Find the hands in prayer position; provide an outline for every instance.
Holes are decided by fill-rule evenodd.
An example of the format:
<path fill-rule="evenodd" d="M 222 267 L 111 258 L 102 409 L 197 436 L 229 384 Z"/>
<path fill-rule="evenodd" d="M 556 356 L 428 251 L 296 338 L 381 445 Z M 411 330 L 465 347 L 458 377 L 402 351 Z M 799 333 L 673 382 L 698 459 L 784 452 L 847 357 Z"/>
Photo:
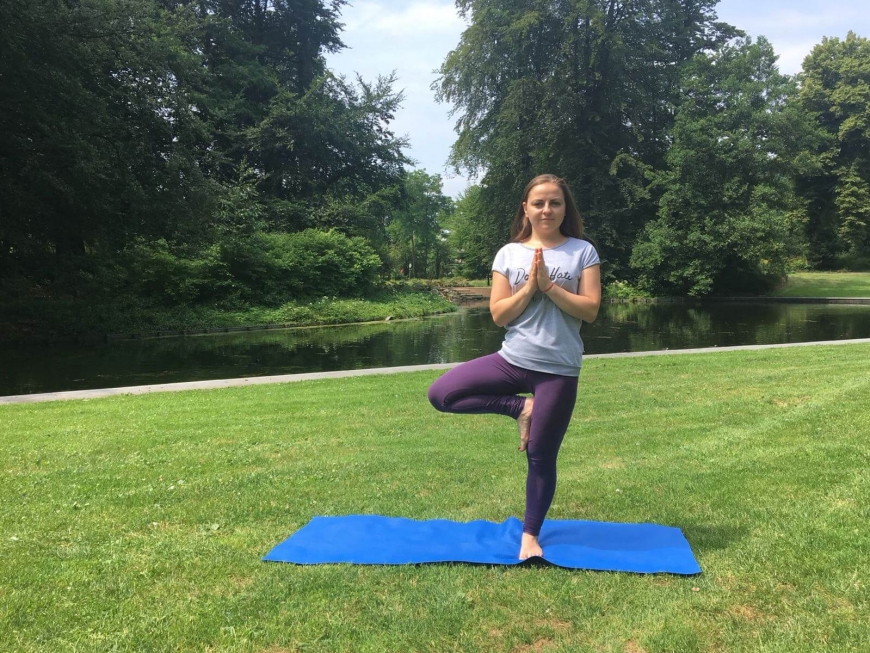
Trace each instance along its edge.
<path fill-rule="evenodd" d="M 531 268 L 529 272 L 529 279 L 525 287 L 528 294 L 533 295 L 537 290 L 546 291 L 551 285 L 551 280 L 544 260 L 542 248 L 538 247 L 534 251 Z"/>

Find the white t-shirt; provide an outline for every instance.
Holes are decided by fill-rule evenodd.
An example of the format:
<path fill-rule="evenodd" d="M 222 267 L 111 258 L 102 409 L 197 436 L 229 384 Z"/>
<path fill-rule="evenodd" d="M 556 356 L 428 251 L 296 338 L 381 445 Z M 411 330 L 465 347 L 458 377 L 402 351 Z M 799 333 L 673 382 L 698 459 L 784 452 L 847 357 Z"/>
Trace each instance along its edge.
<path fill-rule="evenodd" d="M 522 314 L 506 325 L 507 334 L 499 354 L 510 363 L 526 369 L 566 376 L 578 376 L 582 363 L 583 344 L 580 334 L 581 321 L 565 313 L 539 290 L 535 294 Z M 600 263 L 596 249 L 587 241 L 569 237 L 566 242 L 557 247 L 543 250 L 544 263 L 552 281 L 571 293 L 577 293 L 583 269 Z M 492 270 L 507 277 L 514 295 L 527 281 L 535 249 L 519 243 L 511 243 L 501 248 L 494 259 Z"/>

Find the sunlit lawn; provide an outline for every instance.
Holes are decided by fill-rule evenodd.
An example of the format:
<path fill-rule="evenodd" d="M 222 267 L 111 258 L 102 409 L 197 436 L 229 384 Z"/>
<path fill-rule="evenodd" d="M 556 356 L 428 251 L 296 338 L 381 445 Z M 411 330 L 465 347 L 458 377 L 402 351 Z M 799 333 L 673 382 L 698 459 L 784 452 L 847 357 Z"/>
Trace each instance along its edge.
<path fill-rule="evenodd" d="M 802 272 L 790 274 L 785 286 L 768 294 L 774 296 L 799 297 L 870 297 L 870 272 Z"/>
<path fill-rule="evenodd" d="M 369 513 L 425 518 L 500 520 L 523 512 L 524 459 L 515 450 L 514 424 L 500 417 L 442 415 L 429 407 L 424 394 L 434 372 L 364 377 L 280 385 L 0 407 L 0 651 L 433 651 L 608 651 L 612 652 L 767 651 L 870 651 L 868 580 L 870 553 L 870 410 L 870 344 L 656 357 L 587 360 L 575 415 L 560 458 L 560 481 L 550 518 L 662 523 L 682 527 L 704 572 L 696 577 L 570 571 L 544 566 L 502 568 L 456 564 L 406 567 L 300 566 L 259 562 L 263 554 L 314 515 Z"/>

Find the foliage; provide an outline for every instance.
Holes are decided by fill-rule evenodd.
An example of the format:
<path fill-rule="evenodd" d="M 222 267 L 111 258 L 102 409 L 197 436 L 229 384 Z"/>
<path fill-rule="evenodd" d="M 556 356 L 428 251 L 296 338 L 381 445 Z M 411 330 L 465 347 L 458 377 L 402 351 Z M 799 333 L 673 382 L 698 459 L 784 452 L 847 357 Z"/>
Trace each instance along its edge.
<path fill-rule="evenodd" d="M 379 279 L 381 260 L 366 240 L 360 237 L 348 237 L 336 231 L 323 232 L 312 229 L 290 234 L 258 232 L 247 237 L 236 236 L 206 247 L 193 250 L 172 246 L 164 240 L 150 241 L 139 240 L 122 254 L 118 268 L 126 273 L 116 281 L 115 290 L 149 299 L 163 305 L 196 304 L 231 301 L 272 306 L 294 299 L 310 297 L 342 297 L 362 295 L 375 289 Z"/>
<path fill-rule="evenodd" d="M 665 2 L 594 0 L 545 1 L 459 0 L 456 5 L 469 24 L 456 48 L 445 58 L 436 90 L 441 101 L 452 102 L 458 136 L 450 159 L 455 166 L 483 172 L 477 220 L 493 235 L 487 242 L 490 262 L 498 245 L 507 241 L 508 226 L 525 183 L 538 173 L 551 172 L 568 179 L 590 234 L 598 243 L 609 273 L 619 276 L 626 272 L 631 245 L 649 215 L 655 213 L 655 199 L 647 191 L 649 170 L 660 167 L 666 154 L 681 66 L 699 52 L 708 50 L 738 33 L 732 27 L 715 21 L 715 0 Z"/>
<path fill-rule="evenodd" d="M 799 111 L 787 100 L 795 91 L 794 82 L 778 72 L 772 47 L 763 37 L 754 43 L 748 38 L 723 47 L 713 55 L 698 55 L 685 72 L 671 146 L 666 157 L 668 167 L 654 183 L 662 194 L 657 218 L 646 225 L 643 237 L 635 244 L 631 262 L 640 271 L 640 287 L 655 294 L 701 296 L 713 293 L 756 292 L 772 285 L 784 276 L 790 252 L 790 216 L 800 208 L 793 191 L 793 161 L 803 133 L 810 130 Z"/>
<path fill-rule="evenodd" d="M 602 297 L 609 299 L 617 299 L 624 300 L 648 298 L 651 297 L 649 293 L 640 289 L 625 281 L 614 280 L 604 285 L 602 289 Z"/>
<path fill-rule="evenodd" d="M 55 0 L 12 0 L 0 4 L 0 157 L 0 276 L 22 275 L 75 293 L 77 273 L 88 255 L 125 246 L 133 235 L 186 237 L 210 211 L 218 188 L 205 174 L 189 144 L 201 139 L 203 124 L 190 89 L 180 82 L 199 69 L 195 54 L 184 43 L 193 34 L 187 9 L 162 13 L 151 1 L 109 0 L 84 0 L 74 3 Z"/>
<path fill-rule="evenodd" d="M 424 278 L 441 277 L 448 264 L 448 252 L 444 239 L 443 225 L 453 211 L 453 201 L 442 193 L 442 181 L 440 175 L 430 175 L 420 169 L 407 173 L 403 187 L 403 203 L 388 217 L 386 229 L 389 237 L 391 265 L 394 271 L 400 270 L 410 278 Z"/>
<path fill-rule="evenodd" d="M 487 221 L 490 214 L 483 204 L 481 187 L 473 184 L 463 192 L 456 202 L 455 209 L 448 223 L 449 231 L 448 241 L 456 257 L 456 272 L 469 278 L 486 278 L 490 276 L 493 253 L 507 241 L 507 234 L 503 233 L 503 225 L 495 228 Z"/>
<path fill-rule="evenodd" d="M 456 6 L 469 25 L 442 65 L 435 89 L 439 99 L 452 104 L 458 133 L 450 163 L 482 176 L 455 205 L 442 193 L 440 176 L 407 172 L 406 141 L 390 127 L 402 100 L 394 75 L 348 79 L 330 73 L 323 57 L 342 48 L 339 0 L 4 0 L 0 10 L 0 295 L 94 298 L 127 291 L 176 305 L 200 301 L 280 302 L 318 285 L 345 294 L 324 266 L 322 281 L 293 270 L 282 236 L 312 229 L 365 239 L 386 277 L 402 269 L 415 277 L 488 276 L 493 253 L 504 243 L 522 186 L 537 172 L 557 172 L 573 186 L 586 225 L 604 260 L 604 281 L 620 280 L 656 292 L 701 294 L 762 289 L 784 271 L 787 260 L 805 260 L 810 267 L 863 266 L 870 257 L 870 44 L 851 32 L 845 39 L 827 38 L 806 59 L 798 90 L 771 72 L 770 51 L 738 65 L 740 43 L 721 48 L 741 32 L 716 20 L 716 0 L 458 0 Z M 352 272 L 364 288 L 372 288 L 369 252 L 353 246 L 367 272 Z M 727 75 L 712 68 L 720 60 L 732 69 Z"/>
<path fill-rule="evenodd" d="M 247 241 L 231 241 L 222 247 L 221 257 L 233 278 L 241 282 L 244 288 L 242 299 L 250 303 L 272 304 L 292 298 L 305 297 L 334 297 L 363 295 L 373 289 L 377 283 L 381 261 L 365 239 L 358 237 L 348 237 L 336 231 L 325 232 L 311 229 L 296 233 L 261 233 Z"/>
<path fill-rule="evenodd" d="M 260 232 L 247 235 L 232 234 L 216 243 L 203 246 L 174 245 L 163 239 L 150 241 L 140 238 L 111 259 L 102 258 L 89 276 L 81 275 L 79 284 L 89 296 L 101 300 L 122 295 L 141 298 L 149 303 L 170 306 L 223 303 L 259 304 L 272 306 L 294 299 L 313 297 L 357 297 L 374 290 L 380 282 L 381 260 L 366 239 L 357 236 L 348 237 L 339 232 L 310 229 L 292 234 Z"/>
<path fill-rule="evenodd" d="M 153 299 L 128 295 L 89 301 L 62 299 L 42 300 L 29 298 L 5 302 L 0 327 L 0 343 L 99 338 L 109 334 L 134 334 L 144 336 L 177 332 L 240 327 L 333 325 L 376 320 L 410 318 L 455 311 L 456 307 L 429 287 L 408 287 L 401 285 L 372 291 L 364 298 L 317 297 L 290 300 L 275 306 L 250 306 L 238 301 L 225 300 L 212 304 L 187 303 L 169 306 Z"/>
<path fill-rule="evenodd" d="M 314 227 L 323 229 L 336 228 L 352 235 L 363 235 L 382 240 L 384 211 L 370 210 L 390 192 L 396 200 L 394 188 L 401 185 L 406 159 L 401 150 L 407 141 L 394 137 L 387 127 L 402 99 L 401 94 L 392 91 L 395 76 L 380 78 L 374 86 L 358 79 L 359 89 L 342 78 L 326 75 L 317 79 L 302 96 L 286 90 L 271 101 L 269 113 L 249 134 L 254 144 L 249 156 L 263 172 L 260 188 L 265 202 L 270 209 L 272 228 L 291 231 Z"/>
<path fill-rule="evenodd" d="M 217 247 L 210 247 L 194 256 L 188 256 L 173 251 L 164 239 L 154 241 L 139 240 L 125 252 L 124 268 L 130 271 L 127 277 L 134 295 L 150 299 L 169 306 L 220 299 L 234 286 L 228 276 L 226 266 L 219 260 Z"/>
<path fill-rule="evenodd" d="M 850 32 L 844 40 L 825 37 L 804 60 L 801 82 L 800 97 L 802 105 L 818 127 L 820 138 L 810 154 L 811 167 L 799 178 L 799 187 L 811 208 L 806 226 L 807 254 L 812 263 L 823 268 L 835 268 L 838 255 L 848 253 L 858 257 L 870 256 L 870 41 Z"/>
<path fill-rule="evenodd" d="M 384 241 L 384 219 L 398 203 L 406 143 L 388 128 L 402 95 L 393 91 L 394 77 L 349 82 L 326 71 L 323 54 L 340 50 L 338 12 L 344 0 L 80 0 L 12 0 L 0 4 L 0 193 L 0 277 L 61 296 L 92 293 L 96 277 L 87 270 L 107 266 L 122 250 L 151 247 L 157 268 L 148 283 L 155 284 L 169 271 L 168 250 L 202 249 L 266 230 L 292 232 L 314 227 L 367 238 L 375 245 Z M 180 302 L 198 293 L 181 287 L 165 289 Z"/>

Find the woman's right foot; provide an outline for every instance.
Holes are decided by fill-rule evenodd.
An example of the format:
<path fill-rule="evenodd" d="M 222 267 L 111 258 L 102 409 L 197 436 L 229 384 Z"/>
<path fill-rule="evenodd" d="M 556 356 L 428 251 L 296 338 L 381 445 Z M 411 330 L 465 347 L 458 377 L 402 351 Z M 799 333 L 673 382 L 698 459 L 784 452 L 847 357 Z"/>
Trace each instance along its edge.
<path fill-rule="evenodd" d="M 517 420 L 519 432 L 520 443 L 518 451 L 524 451 L 526 450 L 529 438 L 533 403 L 533 398 L 525 398 L 524 406 Z"/>

